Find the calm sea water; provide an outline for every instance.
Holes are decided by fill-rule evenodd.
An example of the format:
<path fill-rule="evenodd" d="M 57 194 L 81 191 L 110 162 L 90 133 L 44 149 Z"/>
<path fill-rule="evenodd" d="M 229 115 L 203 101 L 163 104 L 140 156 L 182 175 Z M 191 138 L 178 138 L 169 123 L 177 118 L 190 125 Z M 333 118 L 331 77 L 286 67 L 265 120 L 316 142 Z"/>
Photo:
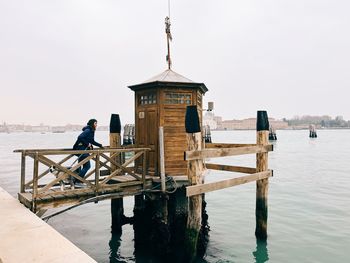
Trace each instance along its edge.
<path fill-rule="evenodd" d="M 317 139 L 308 139 L 308 131 L 278 131 L 278 140 L 275 144 L 274 151 L 269 154 L 269 167 L 274 170 L 274 177 L 270 179 L 269 198 L 268 239 L 266 243 L 257 243 L 254 235 L 255 225 L 255 182 L 206 194 L 209 223 L 211 228 L 209 244 L 204 262 L 350 262 L 350 167 L 350 130 L 319 130 Z M 110 201 L 104 201 L 97 204 L 90 204 L 79 207 L 49 220 L 48 223 L 99 262 L 135 262 L 132 225 L 123 226 L 123 234 L 120 239 L 110 236 Z M 0 134 L 0 185 L 15 196 L 19 188 L 20 166 L 20 155 L 11 152 L 18 148 L 60 148 L 71 147 L 78 133 L 50 134 L 18 133 L 16 134 Z M 222 142 L 255 143 L 255 131 L 218 131 L 212 133 L 213 142 Z M 255 167 L 255 157 L 247 155 L 238 157 L 230 157 L 210 160 L 210 162 Z M 211 171 L 206 174 L 206 181 L 214 181 L 240 175 Z M 125 198 L 124 204 L 126 215 L 132 216 L 133 198 Z M 97 132 L 96 139 L 104 144 L 108 142 L 108 132 Z M 28 164 L 29 172 L 32 164 Z"/>

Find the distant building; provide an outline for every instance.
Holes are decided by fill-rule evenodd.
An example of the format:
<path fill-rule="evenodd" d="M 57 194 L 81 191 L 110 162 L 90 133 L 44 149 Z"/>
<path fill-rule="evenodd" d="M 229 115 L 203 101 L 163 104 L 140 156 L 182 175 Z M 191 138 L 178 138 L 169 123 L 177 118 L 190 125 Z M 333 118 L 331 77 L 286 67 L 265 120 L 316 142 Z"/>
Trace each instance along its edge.
<path fill-rule="evenodd" d="M 68 124 L 66 125 L 65 126 L 65 130 L 68 131 L 81 131 L 83 127 L 82 125 Z"/>
<path fill-rule="evenodd" d="M 38 126 L 31 126 L 31 132 L 41 132 L 41 133 L 45 132 L 49 132 L 50 130 L 50 126 L 44 125 L 42 124 Z"/>
<path fill-rule="evenodd" d="M 53 126 L 51 129 L 52 133 L 64 133 L 66 131 L 65 126 Z"/>
<path fill-rule="evenodd" d="M 220 127 L 218 124 L 218 129 L 225 130 L 252 130 L 256 129 L 256 118 L 247 118 L 249 119 L 237 120 L 226 120 L 222 121 Z M 284 121 L 273 119 L 275 118 L 269 118 L 270 127 L 271 126 L 275 128 L 273 129 L 287 129 L 288 127 L 288 123 Z"/>
<path fill-rule="evenodd" d="M 241 120 L 222 120 L 222 116 L 215 116 L 213 112 L 206 112 L 203 117 L 203 125 L 209 125 L 211 130 L 252 130 L 256 129 L 256 118 L 249 118 Z M 288 123 L 285 121 L 281 120 L 277 120 L 273 118 L 269 118 L 269 122 L 272 127 L 276 130 L 277 129 L 288 129 Z"/>
<path fill-rule="evenodd" d="M 203 119 L 203 126 L 208 125 L 209 125 L 211 131 L 212 130 L 216 130 L 217 128 L 217 121 L 215 116 L 213 112 L 211 112 L 207 111 L 204 116 Z"/>
<path fill-rule="evenodd" d="M 6 123 L 5 122 L 1 125 L 0 126 L 0 132 L 4 133 L 8 133 L 9 131 L 9 129 Z"/>

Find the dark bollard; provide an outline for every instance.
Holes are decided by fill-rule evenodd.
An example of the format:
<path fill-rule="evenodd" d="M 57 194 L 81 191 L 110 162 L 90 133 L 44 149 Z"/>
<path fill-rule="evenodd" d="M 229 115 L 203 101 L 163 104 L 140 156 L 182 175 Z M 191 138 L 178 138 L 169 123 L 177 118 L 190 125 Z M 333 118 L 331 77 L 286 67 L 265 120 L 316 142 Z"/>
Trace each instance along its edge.
<path fill-rule="evenodd" d="M 267 227 L 268 205 L 268 178 L 260 180 L 257 180 L 256 197 L 256 228 L 255 233 L 256 237 L 260 240 L 266 240 L 267 236 Z M 268 117 L 266 111 L 257 111 L 257 145 L 268 145 L 269 127 Z M 265 153 L 257 153 L 256 162 L 256 172 L 260 172 L 268 170 L 268 156 L 267 152 Z"/>
<path fill-rule="evenodd" d="M 111 199 L 111 211 L 112 223 L 111 225 L 112 233 L 121 233 L 122 231 L 122 226 L 124 222 L 124 217 L 123 198 L 117 198 L 115 199 Z M 120 118 L 118 114 L 113 114 L 111 115 L 110 124 L 110 146 L 111 148 L 115 148 L 120 147 L 121 143 L 121 139 L 120 135 L 121 131 L 121 125 Z M 111 173 L 116 170 L 116 166 L 112 164 L 111 165 Z M 120 163 L 120 158 L 118 158 L 114 157 L 113 160 L 118 163 Z"/>

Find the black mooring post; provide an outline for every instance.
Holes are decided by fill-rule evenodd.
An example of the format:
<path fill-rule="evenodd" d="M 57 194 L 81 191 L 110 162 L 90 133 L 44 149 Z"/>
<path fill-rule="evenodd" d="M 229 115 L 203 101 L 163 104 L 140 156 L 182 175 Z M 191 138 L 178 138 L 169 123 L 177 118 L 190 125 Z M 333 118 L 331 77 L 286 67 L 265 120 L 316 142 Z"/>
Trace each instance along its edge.
<path fill-rule="evenodd" d="M 122 227 L 124 220 L 123 198 L 114 198 L 116 199 L 111 199 L 111 214 L 112 222 L 111 227 L 112 233 L 121 233 L 122 231 Z M 110 147 L 113 148 L 120 147 L 121 143 L 121 135 L 120 137 L 121 129 L 121 124 L 119 114 L 113 114 L 111 115 L 110 124 Z M 112 164 L 111 165 L 111 173 L 116 170 L 116 166 Z M 113 158 L 114 161 L 119 162 L 120 162 L 120 158 Z"/>
<path fill-rule="evenodd" d="M 266 240 L 267 236 L 267 228 L 268 206 L 268 178 L 260 180 L 256 180 L 256 227 L 255 234 L 258 240 Z M 257 111 L 257 145 L 268 145 L 269 125 L 268 116 L 266 111 Z M 256 172 L 260 172 L 267 171 L 268 167 L 268 156 L 267 151 L 263 153 L 256 153 Z"/>

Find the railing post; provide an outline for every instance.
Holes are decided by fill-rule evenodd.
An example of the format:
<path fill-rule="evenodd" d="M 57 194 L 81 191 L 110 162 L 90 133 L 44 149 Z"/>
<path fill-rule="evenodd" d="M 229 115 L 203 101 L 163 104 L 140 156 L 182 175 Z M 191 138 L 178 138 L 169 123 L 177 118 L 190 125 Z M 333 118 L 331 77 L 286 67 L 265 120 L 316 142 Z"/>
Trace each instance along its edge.
<path fill-rule="evenodd" d="M 202 195 L 195 195 L 188 198 L 188 215 L 187 219 L 186 242 L 186 253 L 188 258 L 188 262 L 193 262 L 197 256 L 197 252 L 198 240 L 201 227 L 202 215 Z M 185 122 L 185 129 L 186 127 L 188 149 L 189 151 L 194 150 L 202 150 L 202 136 L 199 121 L 197 106 L 187 106 Z M 188 176 L 189 184 L 192 185 L 202 184 L 203 162 L 202 158 L 201 159 L 188 161 Z"/>
<path fill-rule="evenodd" d="M 26 160 L 26 156 L 25 151 L 22 151 L 21 160 L 21 174 L 20 189 L 20 193 L 24 193 L 25 191 L 25 176 Z"/>
<path fill-rule="evenodd" d="M 96 158 L 95 169 L 95 192 L 97 196 L 99 190 L 99 186 L 100 170 L 100 155 L 99 151 L 96 155 L 95 160 Z"/>
<path fill-rule="evenodd" d="M 142 176 L 143 189 L 145 189 L 146 178 L 147 162 L 146 164 L 147 156 L 147 151 L 145 150 L 144 149 L 143 153 L 142 157 L 143 156 L 142 162 L 143 160 Z"/>
<path fill-rule="evenodd" d="M 33 175 L 33 206 L 32 208 L 33 212 L 36 212 L 36 200 L 38 192 L 38 175 L 39 163 L 38 152 L 35 152 L 34 158 Z"/>
<path fill-rule="evenodd" d="M 163 193 L 164 193 L 166 189 L 165 178 L 165 161 L 164 144 L 164 129 L 163 127 L 159 127 L 159 144 L 160 162 L 160 167 L 161 185 L 161 189 Z"/>
<path fill-rule="evenodd" d="M 267 240 L 267 228 L 268 206 L 268 178 L 260 180 L 257 180 L 256 185 L 256 227 L 255 234 L 258 239 L 263 240 Z M 257 145 L 261 145 L 263 146 L 268 144 L 269 126 L 268 117 L 266 111 L 257 111 Z M 268 170 L 268 153 L 267 152 L 263 153 L 256 153 L 256 172 L 262 172 Z"/>

